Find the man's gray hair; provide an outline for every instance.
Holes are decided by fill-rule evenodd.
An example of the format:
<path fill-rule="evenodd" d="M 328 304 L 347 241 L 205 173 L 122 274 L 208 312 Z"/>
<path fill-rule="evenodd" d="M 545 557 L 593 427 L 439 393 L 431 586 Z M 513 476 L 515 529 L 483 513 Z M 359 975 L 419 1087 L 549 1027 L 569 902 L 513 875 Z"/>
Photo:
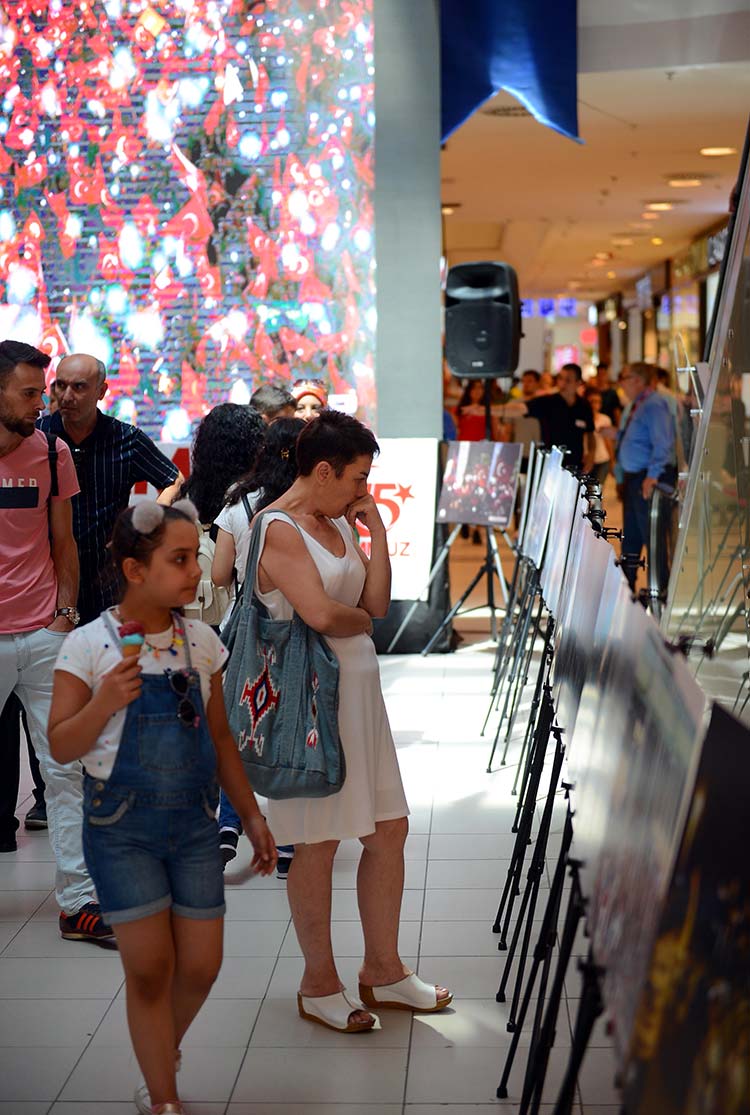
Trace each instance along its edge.
<path fill-rule="evenodd" d="M 94 358 L 97 375 L 97 385 L 100 386 L 105 382 L 107 373 L 105 364 L 100 360 Z"/>

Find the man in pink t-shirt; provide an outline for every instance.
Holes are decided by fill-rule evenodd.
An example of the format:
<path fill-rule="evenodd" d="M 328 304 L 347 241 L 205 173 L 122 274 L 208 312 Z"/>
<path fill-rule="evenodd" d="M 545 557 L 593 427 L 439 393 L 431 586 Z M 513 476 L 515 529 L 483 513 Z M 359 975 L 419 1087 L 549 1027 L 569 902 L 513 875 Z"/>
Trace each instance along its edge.
<path fill-rule="evenodd" d="M 52 691 L 54 665 L 62 641 L 77 623 L 78 557 L 73 533 L 71 498 L 80 491 L 70 451 L 61 439 L 49 439 L 34 427 L 44 403 L 45 373 L 50 357 L 24 342 L 0 341 L 0 709 L 14 692 L 25 707 L 33 743 L 44 778 L 49 835 L 56 862 L 56 898 L 61 909 L 60 928 L 64 939 L 88 940 L 111 946 L 113 931 L 102 920 L 92 882 L 85 866 L 82 848 L 82 770 L 79 763 L 60 765 L 51 758 L 47 738 L 47 724 Z M 0 740 L 0 778 L 4 778 L 10 766 L 5 740 Z"/>

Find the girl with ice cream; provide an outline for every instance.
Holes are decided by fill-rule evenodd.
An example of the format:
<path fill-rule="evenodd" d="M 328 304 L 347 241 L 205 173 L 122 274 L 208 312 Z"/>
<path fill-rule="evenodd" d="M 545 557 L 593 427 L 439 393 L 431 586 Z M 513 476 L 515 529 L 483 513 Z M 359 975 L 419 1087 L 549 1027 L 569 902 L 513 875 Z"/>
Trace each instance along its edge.
<path fill-rule="evenodd" d="M 128 1018 L 134 1049 L 145 1080 L 134 1099 L 143 1115 L 182 1112 L 176 1085 L 180 1042 L 210 990 L 221 964 L 224 904 L 222 863 L 215 817 L 220 782 L 240 816 L 254 849 L 253 868 L 265 876 L 273 871 L 276 855 L 273 841 L 248 782 L 226 720 L 221 673 L 226 650 L 208 625 L 183 618 L 179 610 L 193 599 L 200 575 L 196 510 L 187 499 L 167 508 L 147 500 L 121 513 L 114 528 L 110 549 L 123 586 L 122 603 L 67 637 L 57 660 L 49 729 L 51 753 L 59 763 L 81 759 L 86 772 L 84 796 L 84 853 L 103 909 L 114 928 L 125 971 Z"/>

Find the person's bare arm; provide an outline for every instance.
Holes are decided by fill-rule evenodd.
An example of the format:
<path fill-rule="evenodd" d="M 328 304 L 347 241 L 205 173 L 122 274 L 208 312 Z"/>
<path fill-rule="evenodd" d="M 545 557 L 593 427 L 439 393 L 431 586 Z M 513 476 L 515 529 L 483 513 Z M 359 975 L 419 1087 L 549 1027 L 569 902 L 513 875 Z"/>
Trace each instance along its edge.
<path fill-rule="evenodd" d="M 179 470 L 177 476 L 173 483 L 160 491 L 157 497 L 157 502 L 162 505 L 169 506 L 179 497 L 180 490 L 186 479 Z"/>
<path fill-rule="evenodd" d="M 391 570 L 386 531 L 373 497 L 369 494 L 350 506 L 347 512 L 347 521 L 353 527 L 356 519 L 360 520 L 369 531 L 371 540 L 371 550 L 369 560 L 360 549 L 360 553 L 366 569 L 366 578 L 364 587 L 359 603 L 373 618 L 381 618 L 387 615 L 390 603 L 391 587 Z"/>
<path fill-rule="evenodd" d="M 259 568 L 273 589 L 279 589 L 306 624 L 321 634 L 336 637 L 345 637 L 372 632 L 371 617 L 364 608 L 354 608 L 338 603 L 326 594 L 318 571 L 297 529 L 288 523 L 276 519 L 268 525 Z M 267 591 L 262 582 L 261 589 Z"/>
<path fill-rule="evenodd" d="M 57 583 L 57 608 L 68 607 L 76 608 L 79 584 L 79 563 L 78 552 L 72 528 L 72 504 L 70 499 L 50 501 L 50 547 Z M 67 632 L 73 628 L 67 617 L 59 616 L 49 626 L 49 630 Z"/>
<path fill-rule="evenodd" d="M 493 405 L 491 409 L 493 416 L 503 421 L 526 417 L 529 414 L 527 404 L 519 400 L 512 400 L 506 403 Z"/>
<path fill-rule="evenodd" d="M 91 749 L 113 714 L 137 698 L 141 690 L 141 679 L 137 656 L 123 659 L 105 675 L 96 694 L 77 676 L 62 670 L 55 670 L 52 701 L 49 715 L 48 734 L 51 755 L 58 763 L 67 763 L 79 758 Z"/>
<path fill-rule="evenodd" d="M 587 430 L 584 434 L 584 447 L 582 467 L 584 473 L 591 472 L 594 466 L 595 452 L 595 434 Z"/>
<path fill-rule="evenodd" d="M 260 810 L 249 782 L 227 720 L 224 698 L 221 671 L 211 677 L 211 692 L 207 708 L 208 727 L 216 750 L 218 780 L 241 819 L 245 831 L 253 846 L 254 854 L 251 866 L 254 870 L 263 875 L 271 874 L 277 858 L 273 837 Z"/>
<path fill-rule="evenodd" d="M 218 587 L 230 588 L 233 582 L 234 572 L 234 565 L 236 553 L 233 535 L 219 526 L 216 540 L 214 556 L 211 569 L 211 580 Z"/>

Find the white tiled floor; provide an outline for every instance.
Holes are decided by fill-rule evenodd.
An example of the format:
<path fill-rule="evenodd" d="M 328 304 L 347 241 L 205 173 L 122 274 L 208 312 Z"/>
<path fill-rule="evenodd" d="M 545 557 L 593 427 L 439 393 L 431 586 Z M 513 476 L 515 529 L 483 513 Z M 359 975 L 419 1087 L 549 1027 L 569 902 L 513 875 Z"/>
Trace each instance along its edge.
<path fill-rule="evenodd" d="M 492 650 L 478 645 L 449 656 L 382 659 L 383 681 L 412 812 L 401 937 L 402 956 L 428 979 L 450 985 L 456 996 L 452 1009 L 435 1017 L 383 1013 L 381 1029 L 366 1035 L 337 1035 L 299 1020 L 294 1001 L 302 964 L 282 882 L 249 878 L 240 868 L 227 873 L 226 955 L 220 979 L 186 1040 L 181 1089 L 191 1115 L 452 1115 L 517 1110 L 527 1038 L 525 1027 L 511 1080 L 509 1101 L 494 1099 L 510 1038 L 505 1028 L 508 1008 L 493 999 L 506 961 L 490 931 L 513 844 L 510 828 L 516 805 L 510 791 L 515 769 L 511 764 L 491 775 L 485 773 L 489 744 L 477 735 L 485 711 Z M 119 956 L 59 939 L 52 888 L 52 859 L 46 835 L 20 830 L 19 851 L 0 860 L 0 1115 L 132 1115 L 131 1094 L 139 1079 L 128 1036 Z M 335 866 L 334 941 L 343 979 L 354 988 L 362 948 L 354 888 L 358 844 L 342 846 Z M 612 1083 L 614 1064 L 603 1027 L 598 1026 L 581 1075 L 580 1094 L 585 1115 L 616 1115 L 618 1106 Z M 577 976 L 570 974 L 542 1109 L 550 1115 L 570 1046 L 570 1022 L 577 1006 Z"/>

